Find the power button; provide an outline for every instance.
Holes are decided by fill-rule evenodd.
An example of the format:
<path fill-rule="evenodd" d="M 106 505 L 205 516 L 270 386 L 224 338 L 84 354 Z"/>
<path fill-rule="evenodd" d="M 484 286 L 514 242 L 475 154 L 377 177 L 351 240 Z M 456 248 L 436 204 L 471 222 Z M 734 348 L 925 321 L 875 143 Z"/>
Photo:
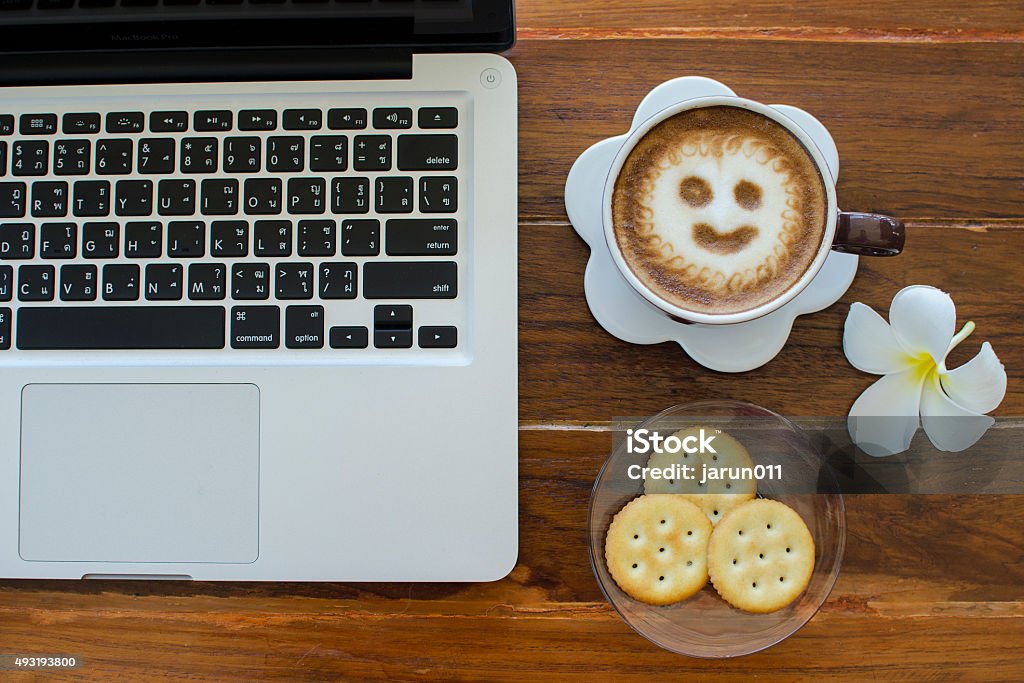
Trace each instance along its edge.
<path fill-rule="evenodd" d="M 487 68 L 482 71 L 480 77 L 480 81 L 483 87 L 490 89 L 497 88 L 501 82 L 501 74 L 497 69 L 491 68 Z"/>

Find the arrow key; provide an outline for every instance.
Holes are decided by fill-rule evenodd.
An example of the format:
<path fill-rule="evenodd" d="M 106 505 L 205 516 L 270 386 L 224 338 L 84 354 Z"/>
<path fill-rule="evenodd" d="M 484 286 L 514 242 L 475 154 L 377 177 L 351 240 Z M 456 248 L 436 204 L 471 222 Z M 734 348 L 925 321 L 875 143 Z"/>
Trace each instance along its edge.
<path fill-rule="evenodd" d="M 375 328 L 399 328 L 408 329 L 412 327 L 413 317 L 412 305 L 378 305 L 374 307 L 374 322 Z"/>
<path fill-rule="evenodd" d="M 331 348 L 338 349 L 365 348 L 368 346 L 368 328 L 360 326 L 335 326 L 330 329 L 329 343 Z"/>
<path fill-rule="evenodd" d="M 455 348 L 457 345 L 457 328 L 453 326 L 421 326 L 418 332 L 418 343 L 421 348 Z"/>
<path fill-rule="evenodd" d="M 396 348 L 410 348 L 412 345 L 412 329 L 386 329 L 375 328 L 374 333 L 374 346 L 379 349 Z"/>

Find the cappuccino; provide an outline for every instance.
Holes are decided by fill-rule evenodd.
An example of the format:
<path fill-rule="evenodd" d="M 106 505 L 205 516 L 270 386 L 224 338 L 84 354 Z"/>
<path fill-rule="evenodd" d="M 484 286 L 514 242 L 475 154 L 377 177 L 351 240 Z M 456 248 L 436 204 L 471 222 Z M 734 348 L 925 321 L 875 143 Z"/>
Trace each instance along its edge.
<path fill-rule="evenodd" d="M 617 245 L 631 272 L 655 295 L 678 308 L 706 314 L 728 314 L 751 310 L 776 299 L 797 283 L 818 256 L 826 229 L 828 198 L 825 183 L 812 156 L 790 131 L 765 115 L 734 106 L 711 106 L 683 111 L 657 124 L 636 143 L 624 162 L 616 180 L 612 198 L 612 225 Z"/>

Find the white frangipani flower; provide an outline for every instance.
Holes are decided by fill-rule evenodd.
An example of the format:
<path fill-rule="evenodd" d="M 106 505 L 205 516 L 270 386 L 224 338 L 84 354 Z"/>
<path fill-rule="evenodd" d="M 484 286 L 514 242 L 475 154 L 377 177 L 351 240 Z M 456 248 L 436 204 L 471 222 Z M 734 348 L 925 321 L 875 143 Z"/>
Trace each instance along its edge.
<path fill-rule="evenodd" d="M 859 302 L 852 304 L 844 328 L 844 352 L 852 365 L 862 371 L 882 376 L 862 393 L 850 410 L 848 427 L 852 441 L 872 456 L 892 455 L 907 450 L 919 425 L 923 425 L 926 434 L 936 448 L 945 451 L 961 451 L 976 443 L 995 420 L 985 414 L 995 409 L 1005 396 L 1007 378 L 1005 370 L 988 342 L 984 342 L 979 353 L 970 361 L 950 371 L 945 364 L 948 353 L 971 334 L 976 326 L 969 321 L 954 335 L 956 320 L 955 306 L 948 294 L 933 287 L 917 285 L 904 288 L 896 294 L 890 306 L 888 323 L 871 308 Z"/>

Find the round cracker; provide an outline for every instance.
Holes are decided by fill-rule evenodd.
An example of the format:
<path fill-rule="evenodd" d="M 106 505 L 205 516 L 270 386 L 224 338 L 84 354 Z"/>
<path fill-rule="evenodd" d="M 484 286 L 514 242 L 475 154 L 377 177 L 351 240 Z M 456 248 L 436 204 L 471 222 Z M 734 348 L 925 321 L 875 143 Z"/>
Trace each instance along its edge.
<path fill-rule="evenodd" d="M 791 508 L 778 501 L 756 498 L 732 510 L 714 528 L 708 547 L 708 567 L 711 581 L 722 598 L 735 607 L 752 613 L 768 613 L 782 608 L 794 601 L 808 585 L 814 568 L 815 548 L 812 536 L 801 516 Z"/>
<path fill-rule="evenodd" d="M 667 605 L 681 601 L 697 593 L 707 582 L 707 545 L 712 529 L 711 523 L 697 506 L 678 495 L 654 494 L 639 496 L 625 505 L 613 519 L 606 534 L 605 559 L 611 576 L 624 592 L 637 600 L 654 605 Z"/>
<path fill-rule="evenodd" d="M 707 433 L 714 433 L 713 445 L 715 453 L 695 453 L 656 451 L 649 458 L 647 467 L 661 469 L 675 465 L 686 465 L 694 468 L 693 479 L 668 479 L 645 477 L 644 493 L 672 493 L 686 495 L 689 500 L 701 508 L 714 525 L 729 511 L 756 496 L 756 480 L 730 476 L 720 479 L 708 479 L 704 484 L 700 483 L 705 468 L 723 468 L 723 474 L 739 473 L 742 468 L 753 468 L 753 463 L 748 451 L 740 442 L 727 433 L 706 427 L 696 426 L 677 431 L 673 435 L 682 440 L 689 436 L 699 436 L 702 428 Z"/>

